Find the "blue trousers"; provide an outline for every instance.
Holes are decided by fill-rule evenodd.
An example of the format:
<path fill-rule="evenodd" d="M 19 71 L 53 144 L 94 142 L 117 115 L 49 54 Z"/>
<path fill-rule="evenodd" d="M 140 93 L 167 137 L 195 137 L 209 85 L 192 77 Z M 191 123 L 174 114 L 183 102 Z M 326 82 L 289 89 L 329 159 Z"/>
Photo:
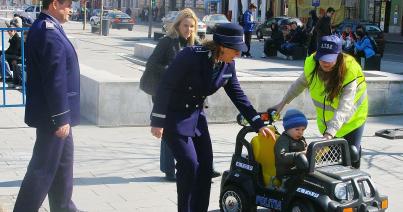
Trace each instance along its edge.
<path fill-rule="evenodd" d="M 343 137 L 348 143 L 349 145 L 353 145 L 356 146 L 356 147 L 359 152 L 359 159 L 357 162 L 353 162 L 352 165 L 353 167 L 358 168 L 360 167 L 361 151 L 361 142 L 364 129 L 365 124 L 363 124 L 363 125 L 349 133 Z"/>
<path fill-rule="evenodd" d="M 47 129 L 36 129 L 36 135 L 37 135 L 32 157 L 28 167 L 27 172 L 23 180 L 14 208 L 14 212 L 37 212 L 42 204 L 47 194 L 48 194 L 50 209 L 51 212 L 72 212 L 77 210 L 71 199 L 73 186 L 73 153 L 74 149 L 72 133 L 72 129 L 70 129 L 70 134 L 64 141 L 54 135 L 54 131 Z"/>
<path fill-rule="evenodd" d="M 173 154 L 167 143 L 167 141 L 163 140 L 161 140 L 160 157 L 160 170 L 165 174 L 174 176 L 175 174 L 175 163 Z"/>
<path fill-rule="evenodd" d="M 206 212 L 208 209 L 211 185 L 211 181 L 212 173 L 211 175 L 213 157 L 211 141 L 207 126 L 207 122 L 203 122 L 198 128 L 200 132 L 200 136 L 191 137 L 179 135 L 175 133 L 164 131 L 163 140 L 167 142 L 177 162 L 176 165 L 177 172 L 176 174 L 177 180 L 178 212 Z"/>

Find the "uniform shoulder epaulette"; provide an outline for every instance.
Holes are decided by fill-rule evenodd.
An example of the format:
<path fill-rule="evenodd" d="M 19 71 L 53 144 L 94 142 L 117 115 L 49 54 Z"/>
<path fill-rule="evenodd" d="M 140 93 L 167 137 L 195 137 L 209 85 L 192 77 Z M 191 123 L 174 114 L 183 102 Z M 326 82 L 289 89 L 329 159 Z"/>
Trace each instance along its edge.
<path fill-rule="evenodd" d="M 198 53 L 204 53 L 210 51 L 208 49 L 200 45 L 196 45 L 192 47 L 195 52 Z"/>
<path fill-rule="evenodd" d="M 55 29 L 55 26 L 53 22 L 45 20 L 45 25 L 46 29 L 53 29 L 51 30 Z"/>

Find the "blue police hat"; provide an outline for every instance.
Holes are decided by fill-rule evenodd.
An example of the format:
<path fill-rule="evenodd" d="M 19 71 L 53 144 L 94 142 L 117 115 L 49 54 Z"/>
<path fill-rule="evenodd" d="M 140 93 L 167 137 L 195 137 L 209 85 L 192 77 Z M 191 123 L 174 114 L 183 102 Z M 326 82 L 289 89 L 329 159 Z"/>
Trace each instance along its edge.
<path fill-rule="evenodd" d="M 247 47 L 243 40 L 244 35 L 243 33 L 243 29 L 240 25 L 233 23 L 222 23 L 224 24 L 219 24 L 215 29 L 213 35 L 213 40 L 217 43 L 225 47 L 233 49 L 240 51 L 246 51 Z"/>
<path fill-rule="evenodd" d="M 334 35 L 329 35 L 331 36 L 325 36 L 321 37 L 321 39 L 319 43 L 315 57 L 316 60 L 328 62 L 333 62 L 337 60 L 338 54 L 340 54 L 342 50 L 342 41 L 338 36 Z"/>

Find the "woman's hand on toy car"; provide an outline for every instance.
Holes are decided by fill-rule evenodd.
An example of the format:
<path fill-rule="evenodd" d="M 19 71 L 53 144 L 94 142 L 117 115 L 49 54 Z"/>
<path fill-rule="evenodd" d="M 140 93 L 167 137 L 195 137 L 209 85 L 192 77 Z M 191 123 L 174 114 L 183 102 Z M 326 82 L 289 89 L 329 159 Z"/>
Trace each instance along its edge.
<path fill-rule="evenodd" d="M 275 109 L 278 115 L 279 113 L 280 115 L 281 110 L 282 111 L 286 104 L 285 102 L 281 101 L 281 102 L 269 108 L 270 109 Z"/>
<path fill-rule="evenodd" d="M 161 138 L 163 133 L 163 128 L 153 127 L 151 129 L 151 133 L 154 137 L 159 138 Z"/>
<path fill-rule="evenodd" d="M 276 140 L 276 138 L 275 134 L 270 128 L 266 127 L 263 127 L 259 129 L 259 133 L 264 136 L 266 137 L 270 137 L 274 140 Z"/>
<path fill-rule="evenodd" d="M 328 133 L 324 133 L 323 136 L 322 140 L 323 139 L 324 140 L 328 140 L 333 139 L 333 136 L 332 135 Z"/>

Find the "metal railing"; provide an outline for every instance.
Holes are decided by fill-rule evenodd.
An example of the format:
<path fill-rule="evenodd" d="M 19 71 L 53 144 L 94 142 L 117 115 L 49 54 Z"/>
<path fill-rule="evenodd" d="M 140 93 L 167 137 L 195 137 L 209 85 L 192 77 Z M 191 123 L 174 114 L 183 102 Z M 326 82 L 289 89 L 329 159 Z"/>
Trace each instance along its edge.
<path fill-rule="evenodd" d="M 29 28 L 0 28 L 1 36 L 1 48 L 2 54 L 0 55 L 1 59 L 1 65 L 0 69 L 2 72 L 2 83 L 1 81 L 2 87 L 2 104 L 0 104 L 0 108 L 3 107 L 24 107 L 25 105 L 26 100 L 25 96 L 26 92 L 25 65 L 24 32 L 29 30 Z M 9 31 L 11 30 L 15 30 L 20 34 L 21 40 L 21 79 L 22 88 L 21 91 L 21 99 L 20 103 L 14 104 L 8 104 L 7 100 L 7 91 L 11 90 L 15 90 L 16 89 L 11 89 L 6 86 L 7 85 L 6 80 L 7 75 L 6 70 L 7 65 L 6 67 L 5 38 L 5 31 Z M 13 75 L 17 73 L 14 71 Z"/>

